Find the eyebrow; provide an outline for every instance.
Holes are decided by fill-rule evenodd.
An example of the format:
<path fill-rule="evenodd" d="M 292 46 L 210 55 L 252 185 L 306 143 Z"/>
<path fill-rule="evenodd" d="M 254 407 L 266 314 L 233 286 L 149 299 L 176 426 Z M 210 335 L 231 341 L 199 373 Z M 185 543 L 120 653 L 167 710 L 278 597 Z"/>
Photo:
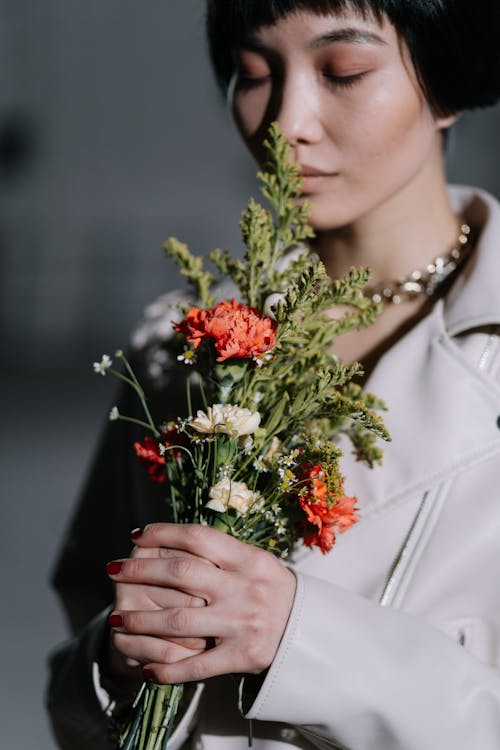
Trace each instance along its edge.
<path fill-rule="evenodd" d="M 335 30 L 324 34 L 311 40 L 307 46 L 311 48 L 316 49 L 334 43 L 345 42 L 358 44 L 373 43 L 381 45 L 387 45 L 386 41 L 376 33 L 348 27 Z"/>
<path fill-rule="evenodd" d="M 388 44 L 383 38 L 374 32 L 362 30 L 354 27 L 348 27 L 337 29 L 314 38 L 307 43 L 307 47 L 311 49 L 320 49 L 331 44 L 336 43 L 371 44 L 384 45 Z M 261 42 L 257 37 L 250 35 L 243 39 L 239 46 L 244 49 L 259 51 L 266 50 L 266 45 Z"/>

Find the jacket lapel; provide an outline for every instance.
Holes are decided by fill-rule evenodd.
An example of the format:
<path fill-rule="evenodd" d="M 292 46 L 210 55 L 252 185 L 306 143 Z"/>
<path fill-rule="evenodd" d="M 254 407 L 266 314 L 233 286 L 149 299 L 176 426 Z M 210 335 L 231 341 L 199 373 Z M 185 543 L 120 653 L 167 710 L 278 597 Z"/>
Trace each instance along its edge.
<path fill-rule="evenodd" d="M 437 483 L 454 476 L 473 464 L 500 453 L 500 385 L 475 363 L 468 360 L 452 337 L 483 325 L 500 325 L 500 297 L 498 286 L 500 271 L 500 207 L 497 201 L 485 192 L 452 186 L 450 196 L 454 207 L 473 226 L 482 226 L 481 234 L 474 256 L 444 301 L 438 301 L 430 314 L 412 329 L 380 359 L 365 387 L 384 399 L 389 410 L 384 417 L 393 441 L 384 448 L 384 470 L 370 469 L 356 463 L 348 444 L 344 443 L 343 471 L 346 475 L 346 488 L 362 500 L 364 516 L 396 503 L 411 494 L 429 489 Z"/>
<path fill-rule="evenodd" d="M 345 444 L 346 455 L 342 458 L 347 490 L 363 500 L 363 516 L 376 511 L 420 490 L 424 491 L 447 478 L 454 476 L 473 464 L 500 452 L 500 430 L 497 423 L 500 416 L 500 387 L 485 373 L 468 361 L 445 331 L 441 301 L 430 314 L 383 356 L 368 382 L 367 389 L 384 398 L 388 408 L 385 419 L 393 441 L 384 446 L 384 470 L 369 469 L 363 465 L 354 466 L 355 460 Z"/>

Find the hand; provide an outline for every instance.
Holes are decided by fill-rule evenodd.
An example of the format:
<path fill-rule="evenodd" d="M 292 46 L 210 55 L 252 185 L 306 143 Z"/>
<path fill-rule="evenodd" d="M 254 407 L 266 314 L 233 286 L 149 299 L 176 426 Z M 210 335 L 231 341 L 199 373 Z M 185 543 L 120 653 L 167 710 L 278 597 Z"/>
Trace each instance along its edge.
<path fill-rule="evenodd" d="M 270 666 L 286 626 L 295 594 L 295 576 L 273 555 L 241 542 L 212 528 L 195 525 L 154 524 L 145 528 L 141 536 L 134 540 L 139 552 L 131 559 L 125 560 L 119 573 L 111 576 L 118 584 L 124 584 L 123 594 L 125 602 L 127 586 L 134 590 L 133 600 L 143 606 L 132 608 L 128 606 L 114 614 L 121 614 L 122 622 L 115 635 L 130 639 L 139 638 L 144 647 L 140 661 L 147 659 L 148 674 L 161 683 L 197 681 L 225 673 L 258 673 Z M 179 643 L 198 645 L 209 636 L 216 645 L 211 649 L 189 654 L 179 650 Z M 151 606 L 151 590 L 164 605 Z M 155 641 L 162 647 L 151 648 Z M 199 601 L 206 603 L 205 607 L 197 606 Z"/>
<path fill-rule="evenodd" d="M 115 626 L 112 633 L 108 663 L 110 671 L 122 677 L 132 677 L 137 673 L 130 669 L 153 660 L 175 661 L 199 653 L 206 648 L 206 639 L 181 637 L 167 639 L 160 635 L 153 637 L 141 634 L 130 634 L 115 625 L 122 616 L 117 612 L 136 611 L 157 611 L 177 607 L 205 607 L 205 601 L 198 597 L 189 595 L 166 586 L 149 585 L 145 583 L 123 582 L 125 576 L 110 574 L 115 583 L 115 608 L 110 620 Z M 183 556 L 190 557 L 189 553 L 159 548 L 147 548 L 135 547 L 127 566 L 140 565 L 131 561 L 140 558 L 146 558 L 151 560 Z M 113 562 L 108 565 L 108 572 L 126 564 L 126 560 Z"/>

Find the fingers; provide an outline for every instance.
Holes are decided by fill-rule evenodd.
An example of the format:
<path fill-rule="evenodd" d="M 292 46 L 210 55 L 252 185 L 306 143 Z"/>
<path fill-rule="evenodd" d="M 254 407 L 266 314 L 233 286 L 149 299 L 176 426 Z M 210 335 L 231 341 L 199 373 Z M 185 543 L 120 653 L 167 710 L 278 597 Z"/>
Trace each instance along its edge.
<path fill-rule="evenodd" d="M 178 524 L 158 523 L 146 526 L 140 535 L 135 535 L 134 542 L 139 548 L 167 548 L 186 552 L 211 561 L 219 567 L 228 570 L 242 570 L 249 564 L 253 557 L 253 548 L 213 528 L 194 524 Z"/>
<path fill-rule="evenodd" d="M 168 664 L 200 654 L 206 647 L 206 641 L 201 639 L 197 641 L 199 648 L 193 648 L 159 638 L 140 635 L 132 635 L 115 632 L 112 637 L 112 645 L 125 659 L 130 666 L 135 666 L 155 662 Z"/>
<path fill-rule="evenodd" d="M 212 598 L 217 589 L 223 584 L 224 572 L 194 557 L 178 556 L 170 556 L 163 558 L 144 558 L 138 557 L 110 562 L 107 567 L 108 575 L 117 583 L 131 584 L 160 587 L 175 589 L 186 594 L 208 601 Z"/>
<path fill-rule="evenodd" d="M 111 627 L 116 631 L 130 635 L 135 634 L 161 637 L 169 641 L 175 639 L 184 644 L 188 643 L 196 648 L 200 646 L 205 647 L 205 639 L 211 635 L 225 636 L 231 628 L 231 624 L 226 624 L 214 608 L 180 608 L 164 609 L 153 611 L 133 611 L 113 612 L 108 620 Z M 190 639 L 203 639 L 203 645 L 197 640 Z"/>
<path fill-rule="evenodd" d="M 294 574 L 271 554 L 251 547 L 214 529 L 196 525 L 180 525 L 159 523 L 148 526 L 140 534 L 134 533 L 134 541 L 138 546 L 132 558 L 113 562 L 108 565 L 108 573 L 117 585 L 117 603 L 123 604 L 110 617 L 116 643 L 129 658 L 140 660 L 159 682 L 169 683 L 201 680 L 224 673 L 247 672 L 260 672 L 271 664 L 285 629 L 294 599 L 296 580 Z M 206 649 L 206 638 L 215 639 L 216 648 Z"/>
<path fill-rule="evenodd" d="M 117 586 L 116 587 L 115 610 L 141 610 L 180 607 L 203 607 L 207 604 L 204 599 L 178 590 L 161 586 L 148 586 L 132 585 L 125 583 L 121 583 L 116 579 Z"/>
<path fill-rule="evenodd" d="M 204 651 L 203 653 L 170 663 L 160 661 L 148 663 L 144 668 L 150 678 L 161 684 L 167 684 L 202 681 L 212 677 L 224 674 L 244 672 L 249 673 L 258 673 L 267 668 L 257 658 L 252 665 L 233 648 L 221 644 L 210 650 Z"/>

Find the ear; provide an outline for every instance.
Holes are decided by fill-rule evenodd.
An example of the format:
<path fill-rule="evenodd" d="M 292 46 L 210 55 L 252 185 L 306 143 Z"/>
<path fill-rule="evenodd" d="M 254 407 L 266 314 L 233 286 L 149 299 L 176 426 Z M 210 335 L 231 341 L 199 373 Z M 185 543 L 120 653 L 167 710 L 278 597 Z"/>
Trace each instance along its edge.
<path fill-rule="evenodd" d="M 437 130 L 445 130 L 455 124 L 461 116 L 462 114 L 461 112 L 457 112 L 449 115 L 443 116 L 439 116 L 435 119 Z"/>

